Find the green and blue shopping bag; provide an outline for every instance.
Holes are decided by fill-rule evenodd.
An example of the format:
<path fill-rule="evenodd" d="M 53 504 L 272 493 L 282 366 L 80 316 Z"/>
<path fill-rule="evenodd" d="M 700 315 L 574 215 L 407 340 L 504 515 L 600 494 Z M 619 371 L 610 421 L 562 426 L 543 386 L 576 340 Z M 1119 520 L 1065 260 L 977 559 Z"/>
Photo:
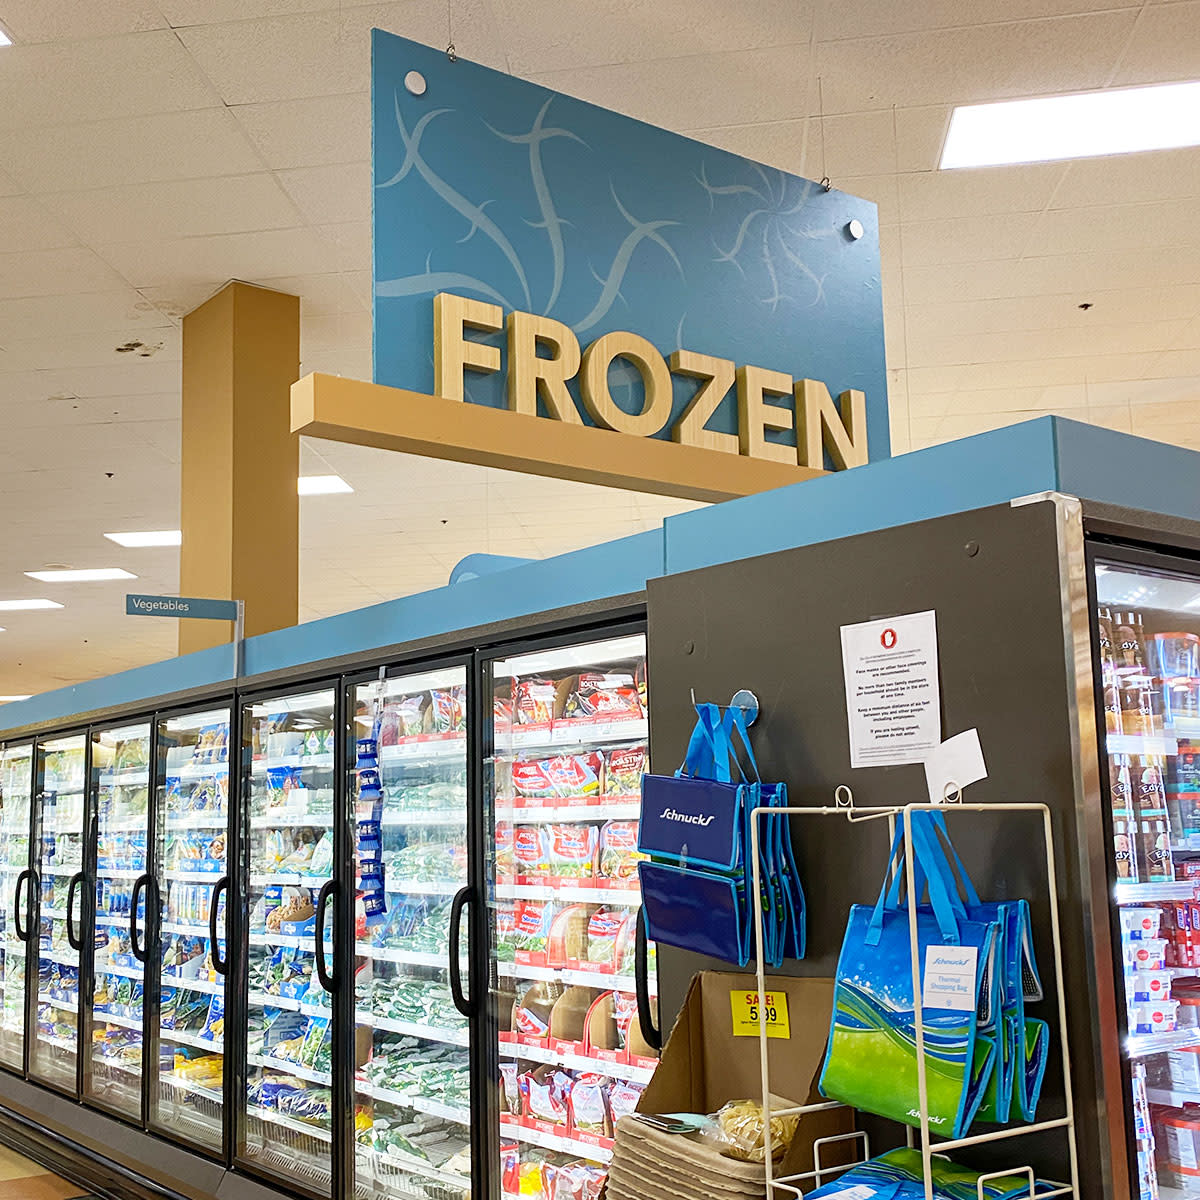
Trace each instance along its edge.
<path fill-rule="evenodd" d="M 996 957 L 1001 943 L 997 921 L 969 914 L 953 883 L 951 872 L 932 835 L 932 813 L 911 811 L 913 866 L 928 897 L 917 904 L 917 955 L 926 1069 L 926 1106 L 931 1130 L 946 1138 L 962 1137 L 983 1102 L 997 1061 L 995 1029 L 1000 1010 Z M 890 860 L 896 869 L 890 881 L 886 872 L 876 905 L 854 905 L 850 915 L 838 964 L 830 1036 L 820 1082 L 823 1096 L 910 1125 L 920 1125 L 916 1031 L 908 903 L 902 896 L 904 840 L 903 823 L 898 823 Z"/>
<path fill-rule="evenodd" d="M 777 968 L 785 957 L 803 957 L 805 947 L 805 907 L 787 825 L 783 815 L 760 820 L 759 863 L 764 893 L 753 900 L 751 823 L 754 808 L 786 806 L 786 787 L 782 783 L 764 784 L 760 779 L 742 710 L 700 703 L 684 763 L 673 776 L 644 776 L 638 849 L 650 857 L 638 867 L 649 939 L 746 966 L 753 950 L 755 901 L 762 905 L 765 962 Z M 735 732 L 743 745 L 753 778 L 744 776 L 734 745 Z"/>
<path fill-rule="evenodd" d="M 852 1168 L 833 1181 L 806 1195 L 806 1200 L 841 1197 L 870 1197 L 874 1200 L 924 1200 L 922 1155 L 917 1149 L 898 1148 Z M 931 1179 L 935 1200 L 977 1200 L 979 1193 L 979 1172 L 959 1165 L 936 1154 L 931 1161 Z M 1013 1174 L 983 1181 L 982 1190 L 987 1200 L 1019 1200 L 1030 1195 L 1029 1178 L 1023 1174 Z M 1058 1185 L 1038 1179 L 1035 1183 L 1035 1193 L 1055 1190 Z"/>

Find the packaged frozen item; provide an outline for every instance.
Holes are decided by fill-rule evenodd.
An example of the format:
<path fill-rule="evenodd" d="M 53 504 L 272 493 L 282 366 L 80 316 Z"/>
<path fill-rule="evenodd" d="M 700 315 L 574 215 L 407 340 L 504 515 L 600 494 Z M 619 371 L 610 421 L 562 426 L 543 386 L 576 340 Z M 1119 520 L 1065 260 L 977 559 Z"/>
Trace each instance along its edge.
<path fill-rule="evenodd" d="M 1163 1000 L 1148 1002 L 1135 1002 L 1128 1004 L 1129 1033 L 1134 1034 L 1153 1034 L 1171 1032 L 1177 1028 L 1177 1017 L 1178 1002 L 1173 1000 Z"/>
<path fill-rule="evenodd" d="M 602 907 L 593 912 L 588 922 L 587 933 L 587 960 L 606 970 L 618 971 L 632 947 L 633 931 L 633 914 L 629 909 Z"/>
<path fill-rule="evenodd" d="M 513 689 L 513 712 L 516 725 L 530 725 L 550 723 L 555 716 L 556 687 L 552 682 L 542 679 L 526 679 L 515 682 Z"/>
<path fill-rule="evenodd" d="M 547 1200 L 598 1200 L 603 1193 L 606 1174 L 605 1168 L 582 1162 L 572 1162 L 558 1168 L 555 1174 L 552 1194 L 547 1195 Z"/>
<path fill-rule="evenodd" d="M 493 701 L 493 722 L 496 733 L 506 733 L 511 731 L 513 720 L 513 704 L 510 697 L 502 695 L 495 695 Z"/>
<path fill-rule="evenodd" d="M 598 875 L 607 879 L 627 881 L 632 885 L 637 882 L 637 863 L 648 857 L 637 851 L 638 821 L 609 821 L 602 826 L 599 836 Z"/>
<path fill-rule="evenodd" d="M 1187 1047 L 1182 1049 L 1167 1051 L 1166 1058 L 1171 1086 L 1180 1090 L 1200 1092 L 1200 1047 Z"/>
<path fill-rule="evenodd" d="M 517 903 L 514 914 L 512 943 L 518 955 L 545 954 L 552 924 L 559 910 L 557 905 L 544 901 L 522 900 Z"/>
<path fill-rule="evenodd" d="M 539 981 L 527 987 L 514 1003 L 512 1021 L 513 1031 L 519 1035 L 541 1039 L 549 1034 L 552 1009 L 565 990 L 562 984 L 551 981 Z"/>
<path fill-rule="evenodd" d="M 1122 933 L 1128 939 L 1134 941 L 1153 939 L 1158 937 L 1163 915 L 1162 910 L 1156 907 L 1124 907 L 1119 910 Z"/>
<path fill-rule="evenodd" d="M 1166 941 L 1160 937 L 1133 942 L 1123 942 L 1124 961 L 1127 968 L 1139 971 L 1161 971 L 1165 964 L 1164 960 Z"/>
<path fill-rule="evenodd" d="M 534 825 L 517 825 L 513 831 L 512 852 L 513 867 L 515 875 L 525 877 L 536 877 L 544 874 L 551 868 L 547 850 L 548 830 L 543 827 Z"/>
<path fill-rule="evenodd" d="M 635 1112 L 645 1085 L 619 1080 L 615 1080 L 609 1089 L 608 1098 L 611 1118 L 614 1126 L 618 1120 Z"/>
<path fill-rule="evenodd" d="M 516 1062 L 510 1061 L 500 1062 L 500 1089 L 501 1111 L 513 1114 L 520 1114 L 520 1096 L 517 1079 L 518 1075 L 518 1067 Z"/>
<path fill-rule="evenodd" d="M 1172 998 L 1172 977 L 1169 971 L 1128 971 L 1125 976 L 1125 990 L 1127 1000 L 1135 1002 L 1153 1002 Z"/>
<path fill-rule="evenodd" d="M 223 1038 L 224 1016 L 224 1002 L 222 997 L 214 995 L 211 1000 L 205 1022 L 200 1034 L 201 1038 L 214 1041 L 220 1043 Z"/>
<path fill-rule="evenodd" d="M 554 1125 L 567 1125 L 569 1113 L 569 1094 L 573 1079 L 568 1073 L 549 1065 L 545 1065 L 520 1076 L 518 1082 L 524 1115 Z"/>
<path fill-rule="evenodd" d="M 514 796 L 520 799 L 543 799 L 555 796 L 554 782 L 549 769 L 549 760 L 517 760 L 512 763 L 511 778 Z"/>
<path fill-rule="evenodd" d="M 434 689 L 431 693 L 431 702 L 430 731 L 436 733 L 449 733 L 458 731 L 464 728 L 465 717 L 461 689 L 441 690 Z"/>
<path fill-rule="evenodd" d="M 516 874 L 515 857 L 515 833 L 513 823 L 506 821 L 496 821 L 494 833 L 494 859 L 495 873 L 498 879 L 510 878 Z"/>
<path fill-rule="evenodd" d="M 1200 1177 L 1200 1114 L 1194 1109 L 1156 1109 L 1154 1109 L 1156 1134 L 1154 1143 L 1157 1155 L 1166 1167 L 1166 1177 L 1181 1191 L 1191 1193 Z"/>
<path fill-rule="evenodd" d="M 546 957 L 548 965 L 563 965 L 583 959 L 586 951 L 589 910 L 587 905 L 578 904 L 567 906 L 553 915 L 546 939 Z"/>
<path fill-rule="evenodd" d="M 612 1136 L 612 1121 L 608 1110 L 607 1095 L 609 1081 L 604 1077 L 590 1072 L 578 1076 L 569 1087 L 569 1105 L 571 1126 L 574 1131 L 605 1137 Z"/>
<path fill-rule="evenodd" d="M 551 875 L 563 878 L 590 879 L 596 872 L 599 831 L 597 826 L 579 823 L 550 824 L 546 831 L 548 869 Z"/>
<path fill-rule="evenodd" d="M 614 797 L 618 796 L 636 798 L 640 796 L 641 780 L 646 770 L 647 758 L 647 749 L 644 743 L 631 746 L 612 748 L 605 755 L 605 768 L 604 791 L 607 796 Z"/>
<path fill-rule="evenodd" d="M 642 706 L 637 686 L 633 674 L 585 672 L 565 682 L 559 688 L 567 690 L 562 714 L 564 719 L 579 718 L 600 718 L 614 720 L 639 718 L 642 714 Z"/>

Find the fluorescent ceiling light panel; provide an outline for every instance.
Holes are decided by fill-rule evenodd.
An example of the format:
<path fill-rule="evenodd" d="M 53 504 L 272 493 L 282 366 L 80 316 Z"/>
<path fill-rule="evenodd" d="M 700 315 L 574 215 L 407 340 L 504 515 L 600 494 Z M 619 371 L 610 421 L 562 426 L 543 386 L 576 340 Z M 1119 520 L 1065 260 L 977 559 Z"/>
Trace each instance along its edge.
<path fill-rule="evenodd" d="M 3 28 L 0 28 L 0 47 L 12 45 L 11 39 L 5 32 Z"/>
<path fill-rule="evenodd" d="M 1006 165 L 1121 154 L 1200 145 L 1200 82 L 1182 83 L 958 107 L 953 112 L 940 164 L 941 169 Z"/>
<path fill-rule="evenodd" d="M 50 570 L 25 572 L 26 576 L 42 582 L 73 583 L 78 582 L 92 582 L 137 579 L 136 575 L 119 568 L 96 568 L 98 569 L 60 570 Z"/>
<path fill-rule="evenodd" d="M 299 495 L 304 496 L 343 493 L 351 493 L 355 490 L 343 479 L 337 475 L 318 475 L 298 478 L 297 490 Z"/>
<path fill-rule="evenodd" d="M 165 530 L 163 531 L 129 532 L 105 533 L 104 537 L 126 548 L 167 547 L 165 546 L 177 547 L 181 545 L 182 535 L 180 530 Z"/>
<path fill-rule="evenodd" d="M 0 703 L 17 702 L 27 700 L 31 698 L 29 695 L 10 695 L 8 696 L 0 696 Z"/>
<path fill-rule="evenodd" d="M 15 600 L 0 600 L 0 611 L 24 611 L 50 609 L 60 609 L 64 607 L 61 603 L 48 599 L 41 598 L 37 599 Z"/>

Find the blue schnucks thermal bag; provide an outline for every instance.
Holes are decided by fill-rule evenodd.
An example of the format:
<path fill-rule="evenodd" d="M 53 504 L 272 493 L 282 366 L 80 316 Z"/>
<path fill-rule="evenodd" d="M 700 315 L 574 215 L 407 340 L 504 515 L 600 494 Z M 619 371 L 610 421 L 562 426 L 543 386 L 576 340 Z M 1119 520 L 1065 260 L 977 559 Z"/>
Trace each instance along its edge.
<path fill-rule="evenodd" d="M 651 859 L 638 865 L 648 935 L 651 939 L 745 966 L 753 953 L 754 926 L 751 823 L 754 809 L 786 807 L 786 785 L 760 783 L 743 710 L 701 703 L 683 766 L 672 776 L 644 776 L 638 849 Z M 765 962 L 777 968 L 785 957 L 803 957 L 805 946 L 805 906 L 785 815 L 761 817 L 758 848 L 762 885 L 763 945 Z M 735 729 L 743 743 L 754 779 L 744 778 L 732 741 Z"/>

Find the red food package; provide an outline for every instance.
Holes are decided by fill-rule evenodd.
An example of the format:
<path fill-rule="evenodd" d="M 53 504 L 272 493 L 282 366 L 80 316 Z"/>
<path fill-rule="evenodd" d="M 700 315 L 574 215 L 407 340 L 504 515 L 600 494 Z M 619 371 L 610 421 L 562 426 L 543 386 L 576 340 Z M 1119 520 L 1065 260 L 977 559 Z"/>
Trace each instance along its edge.
<path fill-rule="evenodd" d="M 550 873 L 555 876 L 582 879 L 592 878 L 596 871 L 596 857 L 599 841 L 599 834 L 596 826 L 576 823 L 551 824 L 548 828 L 548 860 Z"/>
<path fill-rule="evenodd" d="M 518 760 L 513 762 L 511 774 L 513 790 L 517 797 L 526 798 L 547 798 L 556 795 L 555 784 L 550 768 L 551 760 Z"/>
<path fill-rule="evenodd" d="M 574 1162 L 560 1167 L 556 1173 L 552 1200 L 597 1200 L 602 1193 L 607 1173 L 604 1168 L 580 1162 Z"/>
<path fill-rule="evenodd" d="M 563 713 L 564 718 L 636 719 L 642 715 L 642 707 L 638 690 L 633 676 L 629 674 L 607 674 L 587 672 L 579 675 L 565 702 Z"/>
<path fill-rule="evenodd" d="M 513 853 L 514 873 L 519 876 L 530 876 L 544 874 L 549 868 L 546 846 L 547 840 L 546 831 L 541 827 L 530 825 L 522 825 L 515 828 L 513 839 Z"/>
<path fill-rule="evenodd" d="M 511 699 L 503 696 L 495 696 L 493 702 L 493 721 L 496 731 L 511 731 L 513 720 L 513 705 Z"/>
<path fill-rule="evenodd" d="M 513 707 L 516 725 L 524 725 L 548 723 L 553 720 L 556 688 L 552 682 L 538 679 L 517 681 L 513 691 Z"/>
<path fill-rule="evenodd" d="M 514 845 L 514 826 L 508 821 L 497 821 L 495 827 L 495 870 L 497 877 L 505 877 L 512 876 L 515 872 Z"/>
<path fill-rule="evenodd" d="M 647 749 L 644 743 L 632 746 L 612 748 L 605 756 L 605 776 L 604 791 L 607 796 L 625 796 L 636 797 L 640 796 L 642 775 L 646 772 Z"/>
<path fill-rule="evenodd" d="M 589 919 L 587 931 L 587 956 L 589 962 L 615 971 L 619 969 L 623 960 L 633 943 L 634 926 L 632 913 L 627 909 L 602 907 L 596 910 Z"/>
<path fill-rule="evenodd" d="M 580 754 L 558 756 L 545 763 L 556 797 L 563 798 L 594 797 L 599 795 L 601 775 L 603 770 L 603 757 L 597 750 Z"/>

